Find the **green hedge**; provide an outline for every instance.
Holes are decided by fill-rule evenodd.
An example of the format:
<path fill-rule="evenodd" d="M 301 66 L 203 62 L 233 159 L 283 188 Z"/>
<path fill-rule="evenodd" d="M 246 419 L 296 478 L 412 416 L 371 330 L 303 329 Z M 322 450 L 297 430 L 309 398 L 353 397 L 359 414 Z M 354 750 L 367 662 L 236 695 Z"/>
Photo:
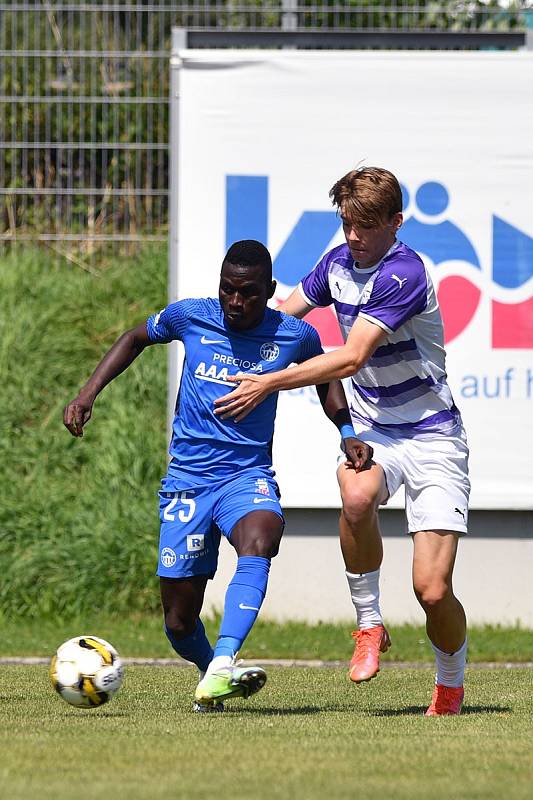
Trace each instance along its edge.
<path fill-rule="evenodd" d="M 155 496 L 165 465 L 166 347 L 150 348 L 98 398 L 92 419 L 82 440 L 73 439 L 62 425 L 62 410 L 118 335 L 166 304 L 166 254 L 163 249 L 114 265 L 98 276 L 68 266 L 51 264 L 39 251 L 14 254 L 0 261 L 0 379 L 2 387 L 0 406 L 0 575 L 0 612 L 10 616 L 74 613 L 91 609 L 114 611 L 158 608 L 158 593 L 154 575 L 158 529 Z"/>

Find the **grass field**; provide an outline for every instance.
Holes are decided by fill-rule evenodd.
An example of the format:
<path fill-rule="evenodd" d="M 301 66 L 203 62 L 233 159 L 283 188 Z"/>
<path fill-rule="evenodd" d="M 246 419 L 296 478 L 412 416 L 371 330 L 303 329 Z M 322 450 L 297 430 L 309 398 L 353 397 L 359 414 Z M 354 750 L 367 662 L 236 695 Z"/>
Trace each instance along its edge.
<path fill-rule="evenodd" d="M 377 679 L 357 688 L 346 679 L 346 668 L 284 668 L 267 666 L 268 682 L 263 691 L 249 700 L 228 701 L 224 715 L 198 715 L 191 712 L 196 675 L 195 668 L 127 666 L 124 686 L 110 704 L 90 712 L 69 707 L 52 691 L 46 666 L 0 665 L 0 797 L 12 800 L 63 800 L 111 797 L 132 800 L 170 798 L 236 800 L 376 798 L 450 800 L 529 800 L 533 793 L 533 671 L 529 668 L 475 668 L 476 661 L 531 661 L 532 631 L 488 627 L 471 629 L 471 666 L 467 669 L 465 710 L 459 718 L 426 719 L 423 714 L 432 693 L 433 669 L 386 665 Z M 162 634 L 159 615 L 130 615 L 120 620 L 95 613 L 68 620 L 0 621 L 0 655 L 49 655 L 64 638 L 90 630 L 111 640 L 125 658 L 173 656 Z M 316 658 L 346 661 L 352 651 L 348 625 L 276 624 L 260 620 L 242 652 L 246 658 Z M 406 625 L 391 627 L 393 645 L 389 658 L 408 661 L 431 661 L 431 654 L 422 628 Z M 212 639 L 218 623 L 215 618 L 206 624 Z"/>
<path fill-rule="evenodd" d="M 263 691 L 249 700 L 230 700 L 225 714 L 201 715 L 191 713 L 191 697 L 195 681 L 194 669 L 129 667 L 121 690 L 111 703 L 94 711 L 73 710 L 50 689 L 46 667 L 8 666 L 0 669 L 0 795 L 7 800 L 119 798 L 157 800 L 161 798 L 229 798 L 233 800 L 355 798 L 491 800 L 531 798 L 533 783 L 533 682 L 529 669 L 468 670 L 465 711 L 460 718 L 424 718 L 423 713 L 431 693 L 432 671 L 389 668 L 370 684 L 356 687 L 347 681 L 344 669 L 269 668 L 269 679 Z"/>

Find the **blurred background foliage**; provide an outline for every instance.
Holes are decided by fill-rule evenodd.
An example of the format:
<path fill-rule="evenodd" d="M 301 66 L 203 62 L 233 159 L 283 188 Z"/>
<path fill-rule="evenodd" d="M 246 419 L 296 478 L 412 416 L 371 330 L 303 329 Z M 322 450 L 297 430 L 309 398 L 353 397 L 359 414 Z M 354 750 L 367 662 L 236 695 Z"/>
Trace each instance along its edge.
<path fill-rule="evenodd" d="M 62 409 L 74 396 L 105 351 L 124 330 L 140 322 L 166 304 L 166 252 L 163 248 L 111 266 L 100 278 L 76 268 L 51 264 L 41 252 L 35 250 L 0 260 L 0 380 L 3 388 L 0 409 L 0 463 L 2 500 L 0 506 L 0 611 L 9 617 L 72 614 L 86 610 L 115 611 L 150 610 L 160 607 L 154 566 L 157 559 L 158 523 L 156 495 L 166 464 L 166 347 L 151 347 L 97 399 L 93 416 L 82 439 L 73 439 L 62 425 Z"/>
<path fill-rule="evenodd" d="M 179 26 L 189 30 L 248 31 L 277 30 L 387 32 L 510 32 L 524 28 L 524 3 L 492 0 L 349 0 L 345 2 L 303 0 L 291 4 L 275 0 L 208 1 L 203 4 L 154 0 L 134 4 L 76 3 L 0 2 L 0 221 L 0 236 L 7 242 L 44 233 L 57 252 L 93 261 L 95 254 L 109 252 L 109 241 L 122 243 L 111 251 L 130 256 L 139 246 L 140 239 L 165 237 L 168 211 L 169 72 L 168 63 L 172 26 Z M 57 237 L 68 233 L 69 244 Z"/>

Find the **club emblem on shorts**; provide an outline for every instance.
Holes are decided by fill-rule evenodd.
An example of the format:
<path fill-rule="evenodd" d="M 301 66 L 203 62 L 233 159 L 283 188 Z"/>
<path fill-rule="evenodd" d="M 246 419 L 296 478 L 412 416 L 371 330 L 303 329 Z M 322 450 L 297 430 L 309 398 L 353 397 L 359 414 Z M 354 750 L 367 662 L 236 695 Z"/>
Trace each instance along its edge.
<path fill-rule="evenodd" d="M 260 356 L 264 361 L 271 362 L 275 361 L 278 357 L 280 352 L 278 345 L 274 343 L 269 342 L 263 344 L 260 349 Z"/>
<path fill-rule="evenodd" d="M 187 551 L 191 552 L 204 550 L 205 544 L 205 534 L 201 533 L 202 534 L 197 534 L 187 535 Z"/>
<path fill-rule="evenodd" d="M 255 492 L 265 496 L 270 494 L 267 480 L 263 478 L 258 478 L 255 482 L 256 487 Z"/>
<path fill-rule="evenodd" d="M 164 567 L 169 568 L 173 567 L 176 562 L 176 553 L 169 547 L 164 547 L 161 552 L 161 562 Z"/>

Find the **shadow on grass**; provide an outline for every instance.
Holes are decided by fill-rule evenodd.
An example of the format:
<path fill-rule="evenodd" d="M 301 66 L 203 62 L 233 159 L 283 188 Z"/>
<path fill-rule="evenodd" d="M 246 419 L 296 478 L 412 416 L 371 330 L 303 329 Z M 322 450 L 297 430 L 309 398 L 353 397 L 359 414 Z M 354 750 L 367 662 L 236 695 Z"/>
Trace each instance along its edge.
<path fill-rule="evenodd" d="M 61 719 L 78 720 L 94 720 L 104 718 L 128 718 L 132 716 L 131 712 L 127 711 L 119 711 L 103 710 L 96 708 L 90 708 L 84 709 L 80 708 L 76 708 L 74 712 L 67 710 L 58 715 Z"/>
<path fill-rule="evenodd" d="M 307 706 L 287 708 L 257 707 L 234 707 L 230 708 L 226 705 L 225 712 L 269 716 L 303 716 L 316 714 L 339 713 L 353 716 L 354 714 L 361 715 L 365 715 L 369 712 L 352 705 L 330 703 L 320 706 Z M 386 715 L 388 712 L 384 710 L 378 715 Z"/>
<path fill-rule="evenodd" d="M 512 713 L 512 708 L 507 706 L 483 705 L 475 706 L 474 704 L 469 706 L 463 707 L 461 714 L 464 715 L 482 713 L 495 714 L 499 714 Z"/>
<path fill-rule="evenodd" d="M 224 715 L 227 713 L 248 714 L 266 716 L 292 716 L 318 714 L 331 709 L 322 707 L 308 706 L 301 706 L 303 707 L 287 708 L 257 707 L 241 707 L 225 708 Z"/>
<path fill-rule="evenodd" d="M 373 716 L 395 717 L 402 716 L 415 716 L 424 715 L 428 706 L 409 706 L 401 709 L 377 709 L 368 713 Z M 506 706 L 480 706 L 473 706 L 471 705 L 462 707 L 461 716 L 465 715 L 482 713 L 489 714 L 501 714 L 510 713 L 512 709 Z"/>

